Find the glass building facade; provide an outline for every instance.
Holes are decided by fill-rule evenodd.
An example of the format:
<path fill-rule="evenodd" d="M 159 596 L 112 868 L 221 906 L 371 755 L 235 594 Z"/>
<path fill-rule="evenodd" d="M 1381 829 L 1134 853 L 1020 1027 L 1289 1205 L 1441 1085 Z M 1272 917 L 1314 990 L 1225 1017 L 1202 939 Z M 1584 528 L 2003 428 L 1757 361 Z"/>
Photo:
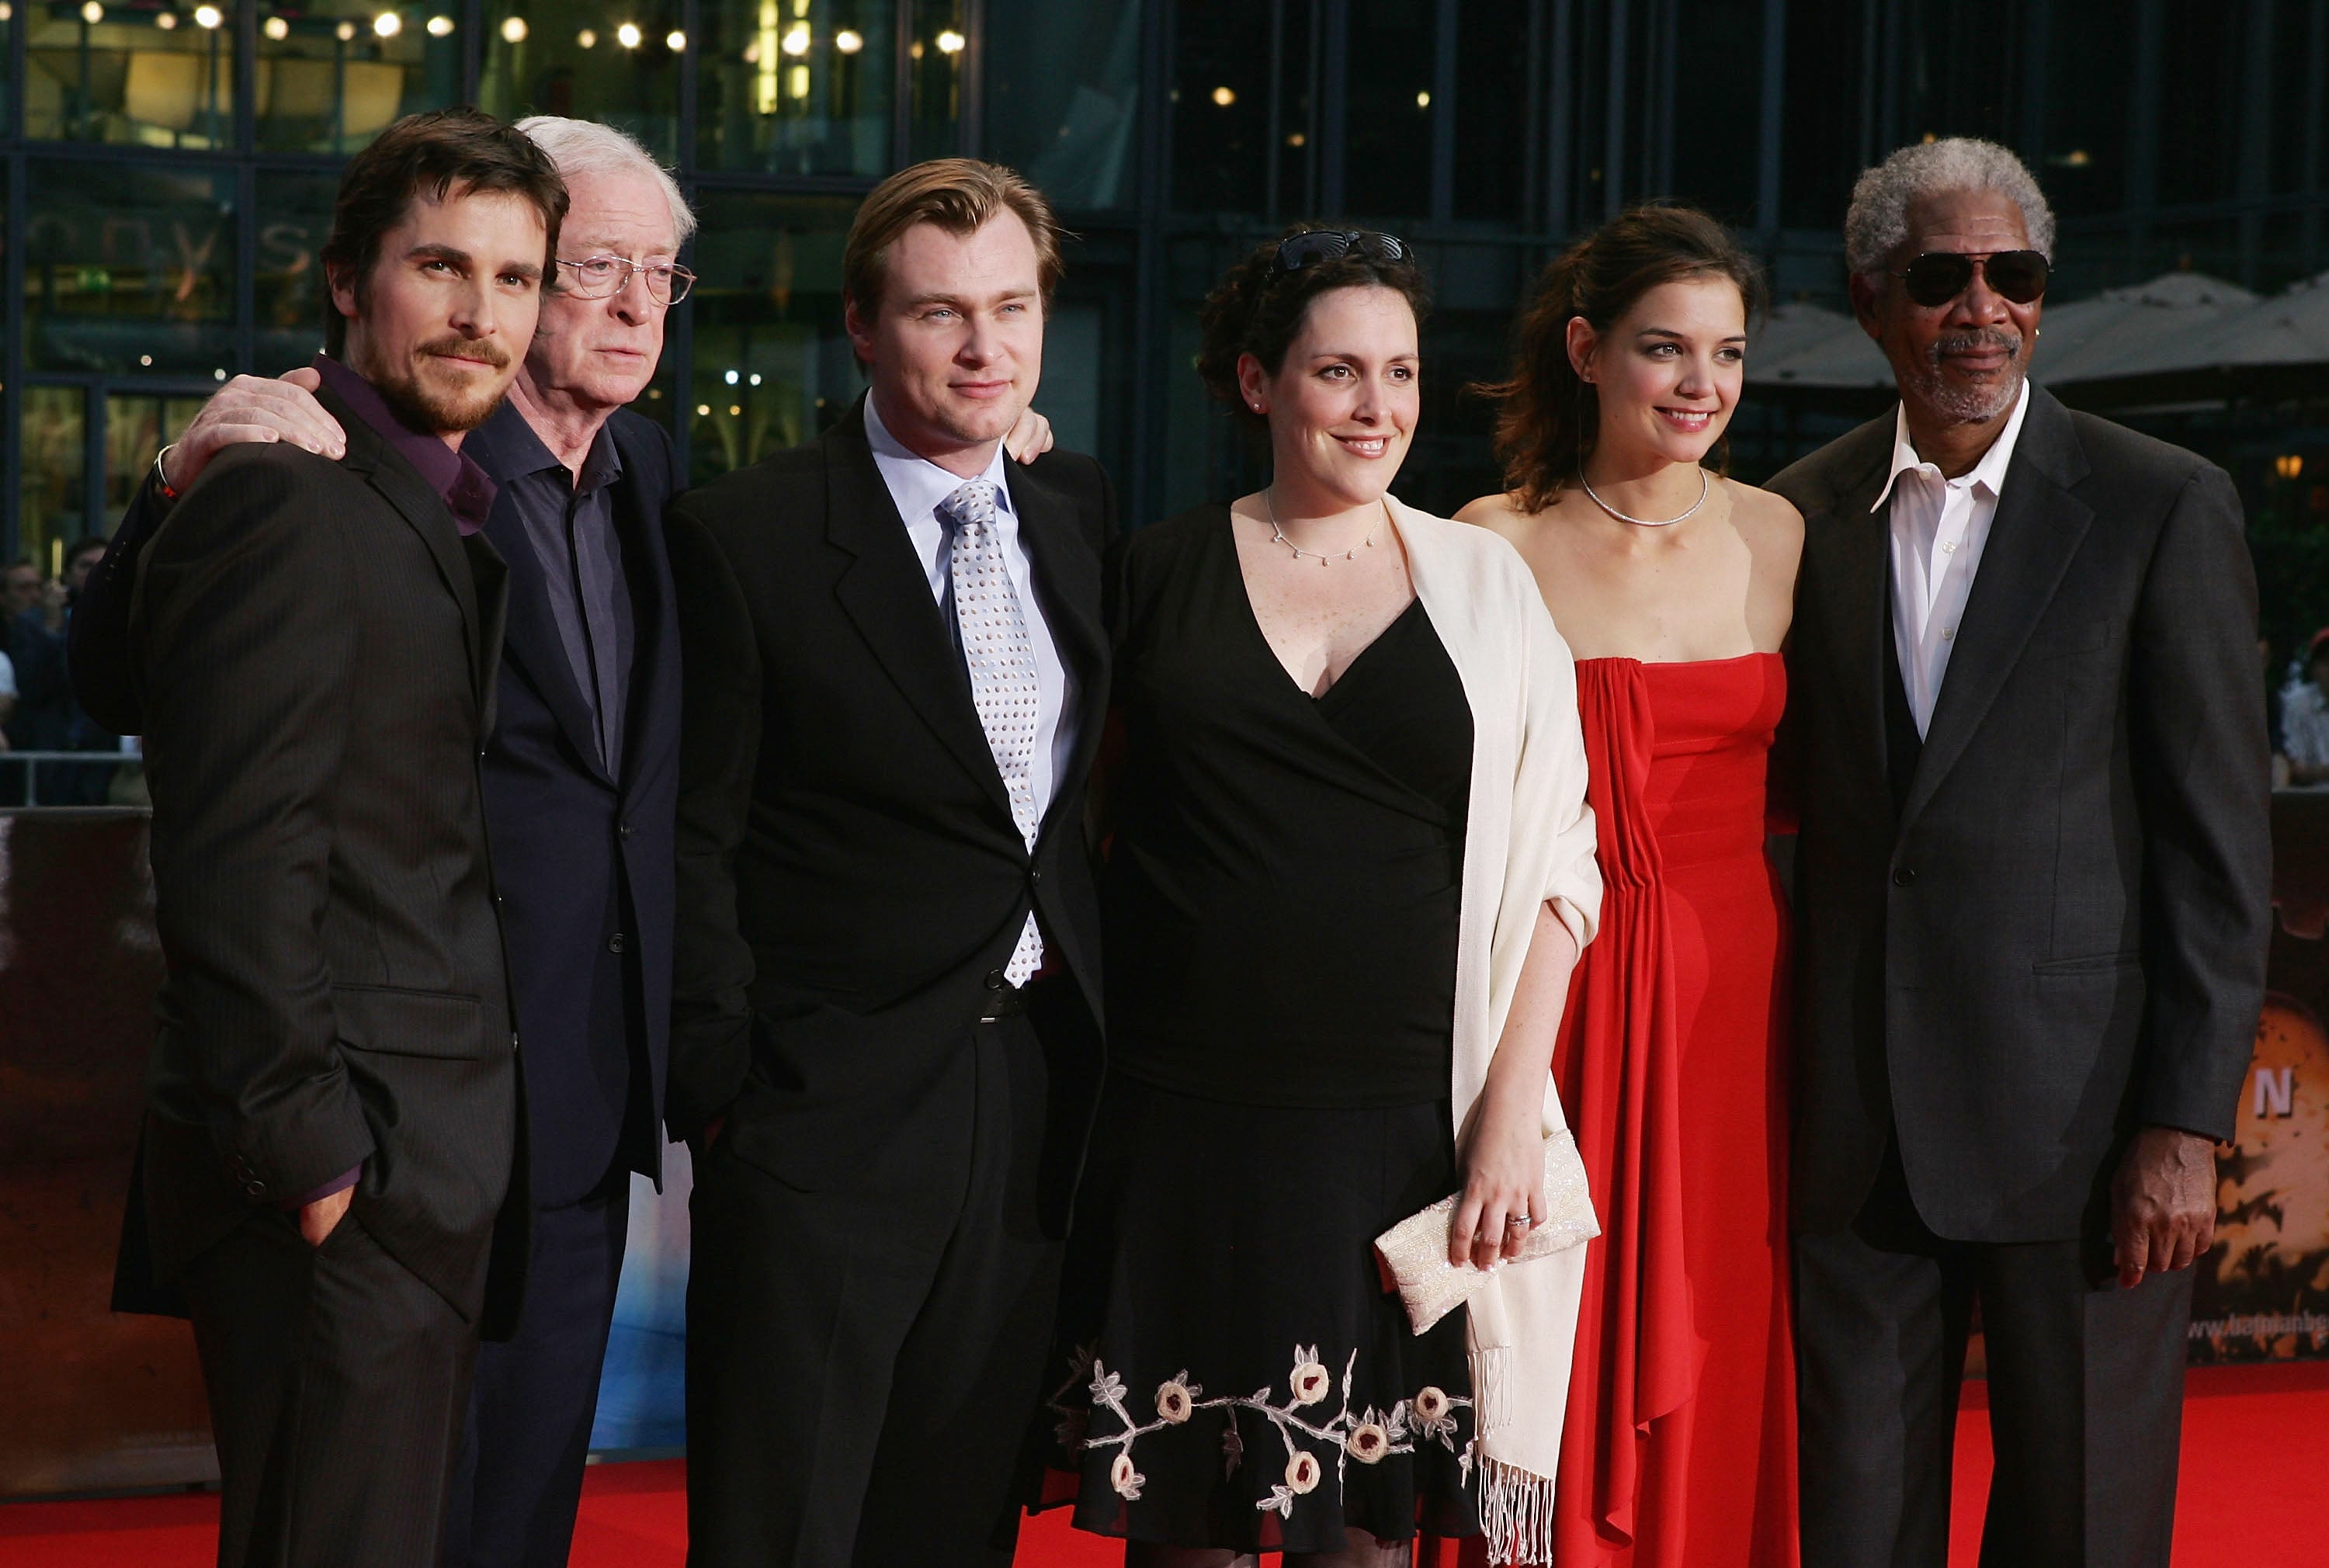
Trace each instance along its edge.
<path fill-rule="evenodd" d="M 1696 201 L 1740 227 L 1768 258 L 1779 296 L 1841 304 L 1840 221 L 1854 174 L 1891 147 L 1924 135 L 1979 134 L 2009 143 L 2039 171 L 2063 218 L 2057 299 L 2188 266 L 2265 291 L 2329 268 L 2329 6 L 2308 0 L 0 0 L 0 252 L 5 252 L 5 348 L 0 358 L 0 553 L 50 564 L 71 539 L 110 528 L 151 456 L 224 378 L 301 363 L 320 343 L 319 247 L 341 160 L 401 113 L 455 103 L 596 118 L 627 128 L 677 170 L 703 221 L 689 258 L 702 282 L 674 315 L 665 366 L 642 408 L 670 425 L 689 473 L 701 480 L 816 433 L 861 386 L 839 325 L 839 249 L 857 197 L 887 172 L 925 155 L 969 153 L 1017 165 L 1050 194 L 1077 235 L 1050 326 L 1041 407 L 1066 446 L 1098 453 L 1116 474 L 1129 522 L 1147 521 L 1240 484 L 1247 457 L 1192 375 L 1195 305 L 1231 258 L 1293 220 L 1330 215 L 1393 230 L 1418 243 L 1439 296 L 1427 338 L 1426 418 L 1400 492 L 1443 509 L 1494 485 L 1483 411 L 1460 389 L 1499 370 L 1513 312 L 1563 239 L 1649 195 Z M 1742 468 L 1764 470 L 1841 425 L 1796 418 L 1742 426 Z"/>

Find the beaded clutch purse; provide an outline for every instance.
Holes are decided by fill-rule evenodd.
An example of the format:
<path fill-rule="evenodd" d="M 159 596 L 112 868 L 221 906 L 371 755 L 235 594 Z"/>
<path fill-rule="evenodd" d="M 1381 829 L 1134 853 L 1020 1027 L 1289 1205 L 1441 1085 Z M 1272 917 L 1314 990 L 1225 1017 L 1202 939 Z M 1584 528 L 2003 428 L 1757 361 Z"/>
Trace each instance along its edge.
<path fill-rule="evenodd" d="M 1461 1193 L 1438 1200 L 1386 1231 L 1375 1240 L 1375 1248 L 1387 1287 L 1400 1294 L 1414 1334 L 1421 1335 L 1493 1278 L 1493 1272 L 1448 1263 L 1451 1225 Z M 1565 1129 L 1545 1138 L 1542 1221 L 1531 1229 L 1515 1263 L 1523 1263 L 1578 1245 L 1601 1234 L 1591 1204 L 1587 1176 L 1570 1133 Z"/>

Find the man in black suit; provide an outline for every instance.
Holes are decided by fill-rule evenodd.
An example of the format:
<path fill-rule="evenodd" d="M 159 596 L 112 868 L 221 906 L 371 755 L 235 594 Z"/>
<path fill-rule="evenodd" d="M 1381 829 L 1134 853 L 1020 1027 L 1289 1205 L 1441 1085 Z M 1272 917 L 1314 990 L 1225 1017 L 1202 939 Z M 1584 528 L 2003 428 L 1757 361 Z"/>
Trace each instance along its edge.
<path fill-rule="evenodd" d="M 870 395 L 821 437 L 680 498 L 669 516 L 674 568 L 688 611 L 680 824 L 680 922 L 669 1121 L 698 1143 L 688 1345 L 691 1562 L 911 1568 L 1008 1560 L 1009 1479 L 1040 1390 L 1065 1221 L 1098 1069 L 1097 909 L 1083 828 L 1084 784 L 1107 700 L 1099 568 L 1113 514 L 1106 476 L 1090 459 L 1057 453 L 1008 472 L 998 444 L 1035 391 L 1059 232 L 1041 195 L 1004 169 L 945 159 L 892 175 L 861 207 L 844 251 L 847 330 L 871 380 Z"/>
<path fill-rule="evenodd" d="M 1906 148 L 1861 178 L 1845 229 L 1856 314 L 1895 367 L 1901 405 L 1772 481 L 1806 515 L 1786 743 L 1802 792 L 1796 893 L 1801 937 L 1793 1207 L 1797 1299 L 1804 1560 L 1809 1565 L 1939 1564 L 1946 1561 L 1951 1448 L 1970 1310 L 1980 1304 L 1997 1459 L 1982 1554 L 1985 1564 L 2166 1564 L 2193 1261 L 2211 1242 L 2214 1141 L 2230 1135 L 2260 1004 L 2268 916 L 2268 765 L 2255 657 L 2256 595 L 2238 500 L 2225 474 L 2192 455 L 2064 407 L 2028 383 L 2054 226 L 2034 179 L 2004 148 L 1957 138 Z"/>
<path fill-rule="evenodd" d="M 676 258 L 695 221 L 672 178 L 624 133 L 592 122 L 538 117 L 518 127 L 555 161 L 570 194 L 556 272 L 509 398 L 463 446 L 497 490 L 483 532 L 509 566 L 507 635 L 482 777 L 496 889 L 523 1055 L 532 1238 L 523 1308 L 511 1338 L 481 1348 L 444 1555 L 449 1568 L 561 1567 L 567 1562 L 626 1241 L 632 1171 L 661 1180 L 663 1088 L 670 1000 L 680 647 L 661 519 L 676 485 L 668 435 L 629 408 L 655 375 L 667 314 L 693 282 Z M 270 439 L 334 453 L 345 433 L 313 398 L 310 369 L 279 381 L 241 377 L 215 397 L 156 468 L 75 620 L 76 677 L 93 712 L 134 729 L 139 718 L 107 621 L 124 614 L 137 551 L 170 505 L 162 485 L 189 486 L 215 454 L 240 442 Z"/>
<path fill-rule="evenodd" d="M 145 549 L 130 594 L 127 665 L 145 717 L 157 922 L 167 962 L 141 1155 L 146 1260 L 127 1245 L 119 1297 L 142 1305 L 173 1284 L 191 1309 L 223 1478 L 220 1562 L 435 1566 L 481 1321 L 507 1310 L 523 1272 L 517 1050 L 489 868 L 482 771 L 502 637 L 505 566 L 483 530 L 495 488 L 460 446 L 502 399 L 533 329 L 567 196 L 550 161 L 529 139 L 471 110 L 403 119 L 349 163 L 322 258 L 331 288 L 320 399 L 346 434 L 339 464 L 283 444 L 239 446 L 210 465 Z"/>

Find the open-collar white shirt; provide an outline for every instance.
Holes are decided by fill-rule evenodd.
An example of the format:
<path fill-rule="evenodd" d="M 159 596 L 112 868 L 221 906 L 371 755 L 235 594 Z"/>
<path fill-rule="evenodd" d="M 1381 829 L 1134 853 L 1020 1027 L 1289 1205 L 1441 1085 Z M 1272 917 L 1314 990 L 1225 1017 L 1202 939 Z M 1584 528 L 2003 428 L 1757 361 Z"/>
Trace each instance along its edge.
<path fill-rule="evenodd" d="M 996 535 L 1032 646 L 1038 678 L 1038 729 L 1029 765 L 1030 783 L 1040 822 L 1047 818 L 1058 783 L 1072 764 L 1075 686 L 1047 624 L 1007 481 L 1007 455 L 999 441 L 981 477 L 996 488 Z M 966 480 L 908 449 L 883 424 L 871 392 L 864 400 L 864 423 L 874 462 L 904 524 L 911 546 L 951 631 L 955 624 L 951 590 L 951 532 L 937 508 Z"/>
<path fill-rule="evenodd" d="M 1994 519 L 1999 496 L 2027 412 L 2031 392 L 2025 380 L 2005 427 L 1977 465 L 1953 479 L 1919 456 L 1913 445 L 1903 404 L 1896 415 L 1896 437 L 1890 475 L 1871 512 L 1890 506 L 1892 630 L 1907 699 L 1921 737 L 1928 730 Z"/>

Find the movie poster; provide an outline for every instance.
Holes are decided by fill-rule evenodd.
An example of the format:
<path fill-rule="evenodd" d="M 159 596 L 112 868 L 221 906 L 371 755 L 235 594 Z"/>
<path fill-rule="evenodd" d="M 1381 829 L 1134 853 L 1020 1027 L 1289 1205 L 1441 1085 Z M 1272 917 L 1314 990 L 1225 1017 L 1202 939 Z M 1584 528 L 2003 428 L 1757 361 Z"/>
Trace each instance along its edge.
<path fill-rule="evenodd" d="M 2191 1328 L 2190 1359 L 2197 1365 L 2329 1357 L 2329 1033 L 2323 1021 L 2329 1014 L 2329 791 L 2299 790 L 2277 793 L 2274 803 L 2276 924 L 2268 968 L 2268 989 L 2249 1075 L 2243 1083 L 2234 1144 L 2219 1160 L 2217 1244 L 2201 1262 Z"/>

